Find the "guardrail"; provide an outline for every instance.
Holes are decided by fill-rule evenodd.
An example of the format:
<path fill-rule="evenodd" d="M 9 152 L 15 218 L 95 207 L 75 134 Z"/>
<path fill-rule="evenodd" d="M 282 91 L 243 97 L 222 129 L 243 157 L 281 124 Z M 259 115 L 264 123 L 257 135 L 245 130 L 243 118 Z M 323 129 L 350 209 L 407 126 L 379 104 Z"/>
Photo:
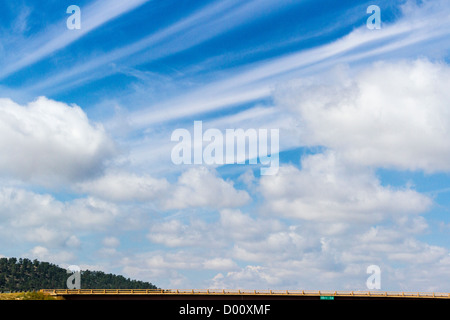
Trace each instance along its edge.
<path fill-rule="evenodd" d="M 106 295 L 149 295 L 153 294 L 162 295 L 246 295 L 293 296 L 313 296 L 356 297 L 375 297 L 426 298 L 431 298 L 450 299 L 450 293 L 434 292 L 392 292 L 370 291 L 332 291 L 310 290 L 249 290 L 207 289 L 41 289 L 40 292 L 46 293 L 52 295 L 95 295 L 99 294 Z"/>

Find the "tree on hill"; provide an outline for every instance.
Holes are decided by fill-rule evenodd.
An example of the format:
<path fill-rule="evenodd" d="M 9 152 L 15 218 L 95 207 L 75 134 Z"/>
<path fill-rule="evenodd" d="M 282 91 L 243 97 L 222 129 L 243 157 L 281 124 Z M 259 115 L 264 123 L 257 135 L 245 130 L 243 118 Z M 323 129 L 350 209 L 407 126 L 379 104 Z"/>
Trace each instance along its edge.
<path fill-rule="evenodd" d="M 53 264 L 36 260 L 9 258 L 0 258 L 0 292 L 33 291 L 43 289 L 67 289 L 66 280 L 70 276 L 65 269 Z M 101 271 L 94 271 L 86 270 L 81 272 L 81 287 L 88 289 L 158 289 L 152 283 L 128 279 L 120 275 L 106 274 Z"/>

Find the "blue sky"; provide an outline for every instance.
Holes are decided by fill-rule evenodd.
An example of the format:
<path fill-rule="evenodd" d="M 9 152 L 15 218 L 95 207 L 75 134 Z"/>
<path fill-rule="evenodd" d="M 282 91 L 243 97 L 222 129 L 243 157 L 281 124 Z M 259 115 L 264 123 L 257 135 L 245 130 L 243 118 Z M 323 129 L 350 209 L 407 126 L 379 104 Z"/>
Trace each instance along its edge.
<path fill-rule="evenodd" d="M 450 75 L 450 6 L 448 1 L 266 1 L 174 1 L 21 1 L 1 1 L 0 5 L 0 147 L 3 151 L 0 160 L 0 256 L 37 258 L 64 266 L 72 265 L 122 274 L 168 288 L 319 289 L 366 290 L 367 266 L 375 264 L 381 267 L 382 290 L 449 291 L 450 249 L 449 193 L 450 151 L 449 91 Z M 192 131 L 195 121 L 202 121 L 205 129 L 279 129 L 280 165 L 277 175 L 261 176 L 258 165 L 175 165 L 171 158 L 171 133 L 180 127 Z M 69 30 L 66 25 L 68 5 L 79 5 L 81 12 L 81 29 Z M 381 7 L 381 29 L 370 30 L 366 25 L 369 4 Z"/>

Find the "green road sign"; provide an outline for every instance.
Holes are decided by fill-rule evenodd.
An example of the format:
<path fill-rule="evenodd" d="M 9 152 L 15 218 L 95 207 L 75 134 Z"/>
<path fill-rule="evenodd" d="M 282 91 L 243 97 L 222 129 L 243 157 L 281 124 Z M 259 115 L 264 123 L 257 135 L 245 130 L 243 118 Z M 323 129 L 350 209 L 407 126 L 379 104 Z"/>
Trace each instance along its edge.
<path fill-rule="evenodd" d="M 320 300 L 334 300 L 334 296 L 320 296 Z"/>

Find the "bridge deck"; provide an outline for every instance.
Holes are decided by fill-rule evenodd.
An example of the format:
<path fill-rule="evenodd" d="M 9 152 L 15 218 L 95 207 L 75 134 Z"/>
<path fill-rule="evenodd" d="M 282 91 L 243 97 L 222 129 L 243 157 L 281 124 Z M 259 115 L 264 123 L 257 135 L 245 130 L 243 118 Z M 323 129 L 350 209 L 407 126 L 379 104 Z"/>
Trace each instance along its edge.
<path fill-rule="evenodd" d="M 408 299 L 406 298 L 419 299 L 450 299 L 450 293 L 434 292 L 409 292 L 353 291 L 340 291 L 286 290 L 220 290 L 206 289 L 202 290 L 192 289 L 113 289 L 43 289 L 39 291 L 47 294 L 69 298 L 92 298 L 101 297 L 114 299 L 126 296 L 130 298 L 145 297 L 148 299 L 157 298 L 173 299 L 175 298 L 184 299 L 189 297 L 191 299 L 226 299 L 230 298 L 247 299 L 297 299 L 308 298 L 319 299 L 327 297 L 352 299 L 365 298 L 384 299 L 397 298 Z"/>

